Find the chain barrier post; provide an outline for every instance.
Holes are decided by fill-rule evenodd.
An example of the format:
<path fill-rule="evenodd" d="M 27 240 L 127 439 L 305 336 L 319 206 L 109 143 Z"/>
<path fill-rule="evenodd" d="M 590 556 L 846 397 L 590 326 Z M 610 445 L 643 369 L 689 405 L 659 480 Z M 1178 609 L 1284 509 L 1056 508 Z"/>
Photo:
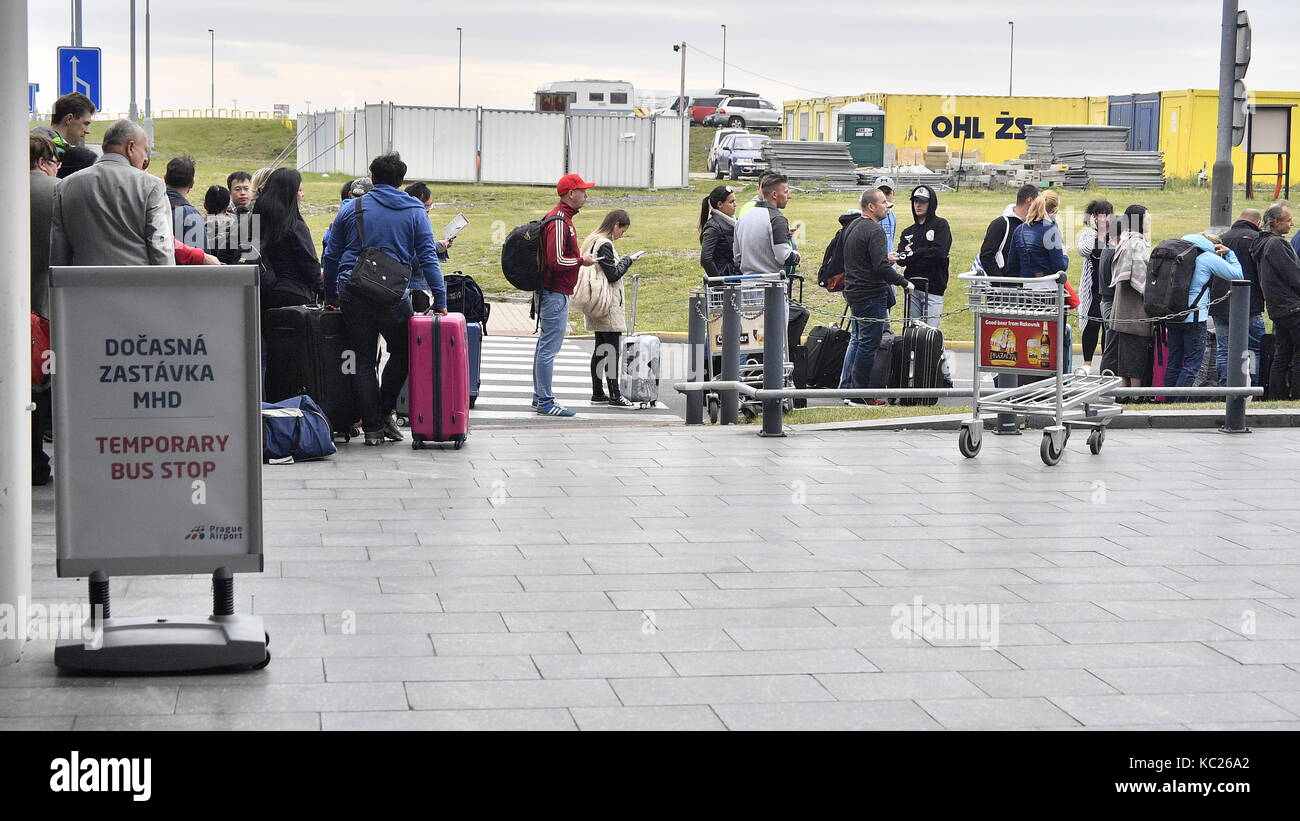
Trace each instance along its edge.
<path fill-rule="evenodd" d="M 1248 379 L 1250 362 L 1247 348 L 1249 317 L 1250 282 L 1246 280 L 1235 280 L 1230 283 L 1229 300 L 1229 329 L 1227 379 L 1229 387 L 1244 387 L 1249 384 Z M 1225 401 L 1225 423 L 1221 430 L 1226 433 L 1250 433 L 1246 425 L 1246 396 L 1228 396 Z"/>
<path fill-rule="evenodd" d="M 740 344 L 741 320 L 738 301 L 741 287 L 734 285 L 725 285 L 722 290 L 722 380 L 735 382 L 740 380 Z M 720 419 L 721 424 L 737 424 L 739 420 L 739 392 L 735 390 L 718 391 L 721 404 Z"/>
<path fill-rule="evenodd" d="M 785 337 L 787 332 L 786 321 L 786 301 L 785 286 L 783 281 L 765 284 L 764 293 L 763 388 L 769 390 L 780 390 L 784 385 Z M 782 407 L 785 399 L 762 399 L 762 431 L 760 435 L 764 437 L 784 437 Z"/>
<path fill-rule="evenodd" d="M 704 365 L 707 348 L 708 327 L 706 311 L 706 299 L 702 292 L 695 292 L 689 297 L 688 320 L 688 382 L 704 382 Z M 705 397 L 703 391 L 691 391 L 687 393 L 686 425 L 703 425 Z"/>

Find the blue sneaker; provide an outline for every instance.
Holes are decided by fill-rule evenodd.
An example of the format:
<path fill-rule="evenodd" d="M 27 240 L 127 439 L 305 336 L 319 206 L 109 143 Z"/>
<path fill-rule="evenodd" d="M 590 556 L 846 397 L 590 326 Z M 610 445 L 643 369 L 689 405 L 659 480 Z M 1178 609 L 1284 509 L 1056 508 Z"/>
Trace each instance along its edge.
<path fill-rule="evenodd" d="M 577 415 L 574 411 L 552 403 L 548 405 L 540 406 L 536 409 L 538 414 L 543 415 L 561 417 L 574 417 Z"/>

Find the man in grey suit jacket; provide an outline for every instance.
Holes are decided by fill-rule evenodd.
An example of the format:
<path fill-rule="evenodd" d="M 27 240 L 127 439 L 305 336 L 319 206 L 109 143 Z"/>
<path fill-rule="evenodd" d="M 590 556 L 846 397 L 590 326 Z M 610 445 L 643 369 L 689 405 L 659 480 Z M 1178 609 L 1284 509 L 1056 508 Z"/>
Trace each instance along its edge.
<path fill-rule="evenodd" d="M 94 165 L 68 177 L 59 187 L 54 197 L 50 253 L 50 266 L 74 265 L 79 266 L 175 265 L 171 209 L 167 201 L 164 181 L 144 172 L 149 160 L 147 135 L 141 127 L 127 120 L 119 120 L 108 128 L 103 139 L 104 156 Z"/>
<path fill-rule="evenodd" d="M 44 136 L 33 133 L 29 136 L 30 183 L 31 311 L 45 318 L 49 318 L 49 242 L 53 200 L 61 181 L 55 176 L 60 164 L 54 143 Z M 47 384 L 39 388 L 33 387 L 32 398 L 35 408 L 31 418 L 31 461 L 33 485 L 47 485 L 51 478 L 50 459 L 43 447 L 45 430 L 50 426 L 51 410 L 50 392 Z"/>

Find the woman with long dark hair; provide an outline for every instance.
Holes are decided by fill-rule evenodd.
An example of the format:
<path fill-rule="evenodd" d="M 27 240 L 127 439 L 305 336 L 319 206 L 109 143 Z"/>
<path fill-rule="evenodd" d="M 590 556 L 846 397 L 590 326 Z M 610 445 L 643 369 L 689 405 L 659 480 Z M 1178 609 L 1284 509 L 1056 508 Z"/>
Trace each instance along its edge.
<path fill-rule="evenodd" d="M 733 248 L 737 205 L 734 193 L 729 186 L 717 186 L 702 200 L 699 222 L 701 248 L 700 263 L 707 275 L 712 277 L 730 275 L 737 272 L 733 257 Z"/>
<path fill-rule="evenodd" d="M 573 300 L 584 313 L 586 329 L 596 335 L 590 370 L 593 388 L 592 404 L 607 404 L 613 408 L 628 409 L 637 407 L 620 394 L 618 375 L 621 335 L 627 332 L 624 304 L 624 274 L 639 255 L 620 256 L 613 245 L 630 227 L 631 220 L 627 210 L 615 209 L 607 213 L 598 229 L 588 236 L 581 246 L 582 252 L 596 258 L 596 265 L 581 269 Z"/>
<path fill-rule="evenodd" d="M 300 212 L 302 194 L 300 173 L 293 169 L 280 168 L 270 174 L 252 209 L 253 241 L 257 252 L 261 286 L 262 328 L 264 341 L 268 331 L 268 314 L 270 309 L 314 303 L 321 291 L 321 269 L 310 231 Z M 263 373 L 266 368 L 266 351 L 263 347 Z"/>

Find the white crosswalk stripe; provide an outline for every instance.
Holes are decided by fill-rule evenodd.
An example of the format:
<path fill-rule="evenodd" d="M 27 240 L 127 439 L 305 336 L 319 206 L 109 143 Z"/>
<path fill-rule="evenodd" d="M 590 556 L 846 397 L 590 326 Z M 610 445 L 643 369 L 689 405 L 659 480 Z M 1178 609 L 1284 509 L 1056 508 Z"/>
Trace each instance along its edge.
<path fill-rule="evenodd" d="M 539 415 L 531 407 L 533 388 L 532 370 L 536 340 L 528 337 L 489 336 L 483 339 L 480 392 L 471 413 L 471 425 L 488 426 L 508 426 L 525 421 L 558 424 L 566 422 L 612 424 L 666 424 L 683 421 L 661 404 L 653 408 L 637 409 L 621 409 L 591 404 L 590 353 L 573 341 L 565 341 L 558 355 L 552 383 L 558 404 L 577 411 L 578 416 L 572 420 L 551 418 Z"/>

